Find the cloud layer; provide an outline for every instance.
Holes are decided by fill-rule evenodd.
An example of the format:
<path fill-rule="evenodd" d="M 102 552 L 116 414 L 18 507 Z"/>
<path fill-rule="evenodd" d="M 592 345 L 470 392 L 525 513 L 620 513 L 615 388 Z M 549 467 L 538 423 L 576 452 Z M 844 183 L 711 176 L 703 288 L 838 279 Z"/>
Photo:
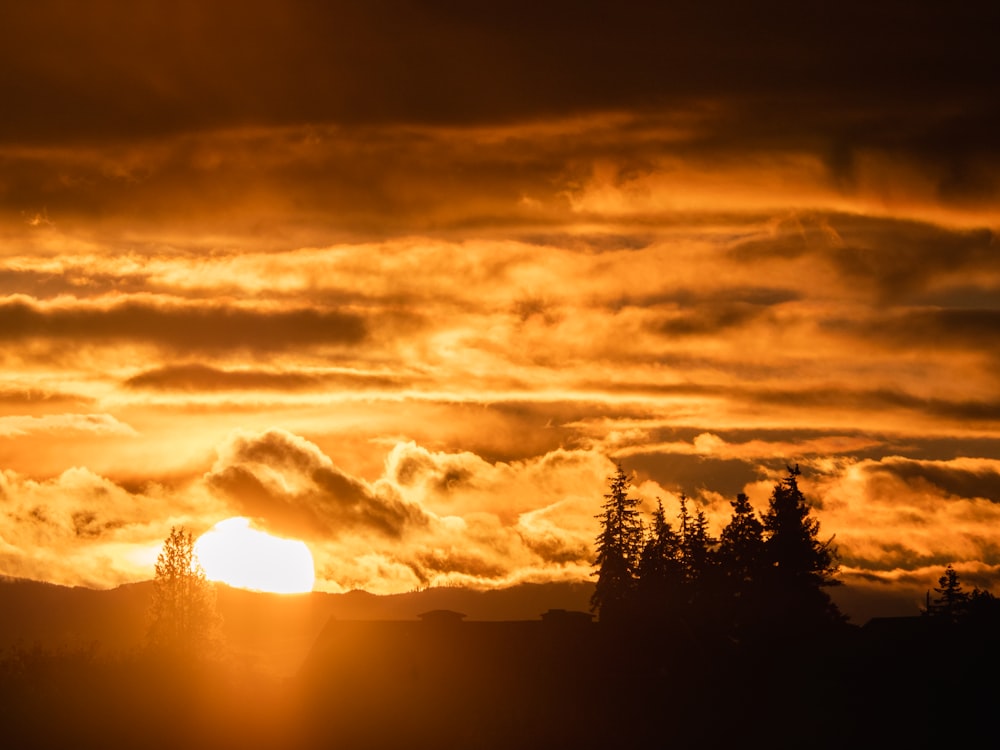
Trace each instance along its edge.
<path fill-rule="evenodd" d="M 412 442 L 398 442 L 386 452 L 379 476 L 370 481 L 346 472 L 314 444 L 287 431 L 272 429 L 260 433 L 234 432 L 217 448 L 215 461 L 205 475 L 180 483 L 127 487 L 85 469 L 72 469 L 41 483 L 7 471 L 0 477 L 2 560 L 6 573 L 100 587 L 147 577 L 168 525 L 183 524 L 201 533 L 228 516 L 245 516 L 272 535 L 305 540 L 317 562 L 318 587 L 333 592 L 361 588 L 385 594 L 438 585 L 464 585 L 487 589 L 525 581 L 586 579 L 591 573 L 597 513 L 612 462 L 599 451 L 557 449 L 525 461 L 490 461 L 472 453 L 431 451 Z M 822 534 L 836 539 L 844 580 L 857 591 L 891 585 L 918 601 L 925 579 L 953 561 L 971 581 L 988 586 L 1000 570 L 1000 494 L 1000 462 L 992 459 L 913 460 L 891 454 L 859 460 L 843 455 L 861 447 L 857 441 L 841 440 L 839 457 L 830 458 L 830 443 L 798 444 L 804 456 L 802 486 L 813 502 Z M 737 485 L 761 511 L 782 468 L 772 458 L 788 446 L 756 440 L 742 445 L 707 434 L 655 448 L 667 476 L 684 476 L 684 471 L 671 472 L 671 456 L 696 455 L 723 485 L 725 472 L 741 466 L 744 478 Z M 705 511 L 716 535 L 729 518 L 731 495 L 703 485 L 686 487 L 636 477 L 632 489 L 648 514 L 660 499 L 673 519 L 682 493 Z"/>
<path fill-rule="evenodd" d="M 995 3 L 931 9 L 895 2 L 814 9 L 783 1 L 758 6 L 571 3 L 473 5 L 441 2 L 245 3 L 239 16 L 202 3 L 77 6 L 48 0 L 6 10 L 0 39 L 0 467 L 5 473 L 0 573 L 103 586 L 149 575 L 150 551 L 175 521 L 203 530 L 230 513 L 309 542 L 320 565 L 319 586 L 389 591 L 448 582 L 492 586 L 519 580 L 586 577 L 604 479 L 621 460 L 645 500 L 691 495 L 721 524 L 733 495 L 745 490 L 760 507 L 785 463 L 800 462 L 824 525 L 841 543 L 845 572 L 858 582 L 916 582 L 949 559 L 984 583 L 996 569 L 994 537 L 1000 417 L 998 369 L 1000 109 L 993 62 Z"/>

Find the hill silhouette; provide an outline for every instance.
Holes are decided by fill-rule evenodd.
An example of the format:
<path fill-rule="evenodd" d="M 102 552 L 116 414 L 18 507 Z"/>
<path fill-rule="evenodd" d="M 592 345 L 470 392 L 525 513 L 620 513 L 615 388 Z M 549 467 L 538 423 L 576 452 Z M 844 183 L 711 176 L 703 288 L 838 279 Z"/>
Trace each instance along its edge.
<path fill-rule="evenodd" d="M 996 704 L 1000 654 L 999 631 L 930 617 L 886 618 L 825 633 L 780 633 L 739 643 L 705 632 L 672 633 L 641 627 L 617 628 L 581 617 L 539 616 L 551 609 L 584 610 L 593 587 L 585 584 L 540 584 L 493 592 L 441 589 L 384 597 L 362 593 L 283 596 L 218 587 L 218 606 L 225 620 L 226 659 L 186 664 L 138 650 L 116 657 L 141 643 L 150 583 L 139 583 L 102 592 L 7 579 L 0 582 L 0 722 L 6 746 L 22 748 L 74 747 L 309 748 L 427 748 L 750 747 L 754 746 L 827 748 L 965 746 L 992 729 L 986 718 Z M 106 653 L 76 647 L 99 642 Z"/>
<path fill-rule="evenodd" d="M 445 588 L 382 596 L 359 591 L 337 594 L 317 592 L 295 595 L 263 593 L 217 584 L 217 607 L 222 619 L 222 635 L 233 658 L 244 661 L 248 666 L 286 676 L 297 669 L 329 619 L 374 621 L 391 620 L 414 620 L 423 612 L 442 608 L 464 612 L 469 620 L 532 620 L 549 608 L 587 609 L 593 585 L 587 583 L 524 584 L 506 589 L 483 591 L 455 588 Z M 110 651 L 126 651 L 141 646 L 145 631 L 147 610 L 152 592 L 152 582 L 146 581 L 104 590 L 62 586 L 17 578 L 1 578 L 0 583 L 0 651 L 18 646 L 39 646 L 47 648 L 95 645 Z"/>

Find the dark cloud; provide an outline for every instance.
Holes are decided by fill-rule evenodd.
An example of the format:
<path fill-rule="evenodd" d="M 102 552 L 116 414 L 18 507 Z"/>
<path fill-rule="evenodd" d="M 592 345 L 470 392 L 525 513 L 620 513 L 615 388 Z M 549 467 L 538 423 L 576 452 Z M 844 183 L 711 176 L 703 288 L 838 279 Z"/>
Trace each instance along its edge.
<path fill-rule="evenodd" d="M 831 411 L 857 410 L 869 413 L 874 412 L 907 411 L 958 421 L 975 422 L 994 422 L 1000 420 L 1000 400 L 954 400 L 913 395 L 905 391 L 886 388 L 861 390 L 844 386 L 836 387 L 793 389 L 746 388 L 730 389 L 715 389 L 719 395 L 729 395 L 733 398 L 797 408 Z"/>
<path fill-rule="evenodd" d="M 471 4 L 450 0 L 349 2 L 245 2 L 236 15 L 227 6 L 194 2 L 80 5 L 51 0 L 5 8 L 0 31 L 0 98 L 4 103 L 0 143 L 145 143 L 179 134 L 247 128 L 334 124 L 341 128 L 406 125 L 465 126 L 584 116 L 600 112 L 664 113 L 701 111 L 696 133 L 679 140 L 624 129 L 597 148 L 631 174 L 646 170 L 658 152 L 696 159 L 794 152 L 819 155 L 834 185 L 850 190 L 858 181 L 858 162 L 874 153 L 915 164 L 935 182 L 938 199 L 948 204 L 996 199 L 1000 101 L 992 51 L 999 12 L 994 3 L 967 3 L 958 8 L 923 4 L 846 2 L 820 9 L 785 0 L 750 6 L 738 3 L 631 3 L 623 8 L 576 0 Z M 349 160 L 296 171 L 314 218 L 331 215 L 322 202 L 338 207 L 335 220 L 378 231 L 378 206 L 385 224 L 406 201 L 398 192 L 401 181 L 379 178 L 386 170 L 364 170 L 367 149 L 361 144 Z M 457 163 L 472 159 L 476 168 L 437 172 L 435 158 L 407 135 L 409 171 L 438 173 L 433 187 L 442 194 L 460 173 L 463 185 L 505 185 L 490 192 L 517 200 L 516 174 L 526 168 L 516 141 L 484 163 L 469 150 Z M 594 152 L 587 139 L 565 137 L 562 159 L 534 151 L 529 170 L 574 181 L 589 168 Z M 251 192 L 261 183 L 251 170 L 242 171 L 243 180 L 204 181 L 207 170 L 185 170 L 189 195 L 215 203 L 229 191 Z M 71 171 L 5 187 L 17 200 L 56 198 L 67 178 L 82 179 Z M 140 165 L 108 173 L 123 177 L 118 193 L 125 206 L 134 205 L 126 190 L 157 174 Z M 315 174 L 342 171 L 352 199 L 334 189 L 317 196 Z M 442 220 L 427 214 L 428 190 L 408 190 L 409 199 L 424 205 L 407 216 L 425 216 L 425 231 Z M 492 208 L 461 217 L 463 227 L 497 220 Z M 350 214 L 359 201 L 373 211 L 362 218 Z M 86 207 L 87 191 L 76 191 L 74 201 Z M 580 154 L 567 162 L 568 145 Z M 139 203 L 154 212 L 155 200 Z"/>
<path fill-rule="evenodd" d="M 1000 420 L 1000 400 L 931 397 L 916 395 L 901 389 L 883 388 L 858 389 L 849 384 L 795 387 L 713 384 L 692 382 L 662 383 L 638 380 L 611 383 L 584 381 L 578 384 L 581 388 L 599 390 L 611 394 L 632 394 L 638 396 L 684 396 L 723 399 L 735 404 L 781 407 L 783 411 L 811 411 L 817 414 L 856 411 L 868 413 L 910 412 L 962 422 L 995 422 Z M 711 431 L 721 435 L 732 433 L 726 430 L 710 429 L 707 425 L 702 429 L 693 428 L 698 432 Z M 657 416 L 656 406 L 648 406 L 645 411 L 645 416 L 652 418 Z M 638 409 L 633 407 L 632 416 L 638 416 Z M 594 416 L 604 412 L 595 409 Z"/>
<path fill-rule="evenodd" d="M 490 559 L 472 550 L 440 549 L 433 549 L 417 552 L 409 563 L 414 572 L 423 583 L 427 583 L 437 574 L 457 573 L 480 579 L 502 579 L 509 571 L 509 566 L 501 559 Z"/>
<path fill-rule="evenodd" d="M 374 487 L 345 473 L 331 463 L 314 445 L 280 430 L 271 430 L 260 435 L 237 437 L 232 440 L 225 456 L 205 477 L 208 486 L 229 499 L 238 513 L 265 520 L 276 531 L 309 539 L 332 539 L 353 531 L 369 531 L 392 538 L 399 538 L 407 529 L 424 526 L 428 519 L 420 508 L 404 501 L 386 486 Z"/>
<path fill-rule="evenodd" d="M 521 540 L 526 547 L 545 562 L 560 565 L 571 563 L 587 563 L 592 562 L 594 554 L 590 544 L 554 532 L 543 534 L 531 534 L 521 531 L 520 536 Z"/>
<path fill-rule="evenodd" d="M 824 213 L 797 215 L 779 224 L 773 235 L 739 241 L 730 248 L 730 256 L 739 262 L 781 261 L 810 256 L 832 268 L 851 289 L 863 288 L 877 294 L 879 298 L 897 302 L 908 297 L 919 301 L 933 281 L 939 287 L 942 278 L 954 278 L 954 283 L 970 285 L 970 278 L 978 274 L 995 274 L 1000 272 L 1000 255 L 996 251 L 996 234 L 989 229 L 949 229 L 926 222 L 880 217 Z M 954 304 L 967 303 L 968 295 L 952 293 L 950 301 Z M 979 293 L 989 295 L 995 304 L 1000 297 L 996 289 L 987 288 Z"/>
<path fill-rule="evenodd" d="M 467 464 L 470 456 L 464 455 L 436 457 L 425 451 L 417 450 L 410 450 L 401 454 L 400 458 L 393 464 L 393 470 L 389 478 L 400 486 L 405 487 L 417 484 L 425 485 L 432 492 L 445 494 L 457 488 L 475 486 L 476 474 Z"/>
<path fill-rule="evenodd" d="M 738 302 L 727 302 L 715 304 L 705 304 L 678 311 L 678 313 L 660 321 L 652 326 L 654 330 L 668 337 L 678 337 L 720 334 L 725 331 L 749 325 L 767 316 L 769 308 L 765 306 Z"/>
<path fill-rule="evenodd" d="M 861 339 L 886 349 L 942 351 L 970 350 L 996 357 L 997 332 L 1000 328 L 1000 306 L 988 309 L 912 309 L 874 314 L 863 320 L 831 319 L 820 323 L 830 333 L 838 333 Z"/>
<path fill-rule="evenodd" d="M 635 471 L 641 479 L 650 478 L 666 489 L 697 498 L 707 491 L 721 494 L 727 498 L 733 498 L 748 485 L 761 477 L 756 462 L 731 459 L 719 459 L 706 456 L 658 453 L 629 455 L 621 461 L 623 466 L 628 472 Z"/>
<path fill-rule="evenodd" d="M 886 542 L 867 550 L 862 554 L 855 554 L 847 550 L 839 550 L 838 556 L 839 562 L 843 565 L 868 571 L 885 572 L 904 570 L 914 570 L 933 566 L 943 568 L 954 561 L 953 553 L 945 551 L 921 552 L 902 543 Z"/>
<path fill-rule="evenodd" d="M 680 159 L 687 167 L 710 173 L 741 166 L 749 159 L 760 161 L 762 175 L 789 155 L 811 154 L 826 147 L 808 142 L 798 147 L 779 137 L 766 148 L 744 142 L 744 115 L 722 107 L 682 131 L 647 110 L 630 111 L 627 119 L 638 132 L 626 138 L 614 118 L 595 114 L 584 122 L 560 121 L 547 128 L 532 124 L 463 130 L 425 126 L 340 126 L 308 122 L 271 130 L 200 131 L 114 145 L 37 149 L 16 146 L 0 151 L 4 167 L 0 174 L 0 218 L 24 231 L 37 212 L 45 211 L 46 223 L 31 230 L 40 236 L 51 232 L 147 235 L 182 216 L 185 228 L 218 235 L 241 235 L 272 249 L 292 243 L 302 246 L 342 239 L 507 228 L 527 242 L 552 242 L 558 247 L 589 253 L 642 249 L 667 227 L 746 222 L 749 213 L 708 205 L 686 213 L 646 206 L 647 215 L 631 216 L 632 231 L 565 234 L 565 222 L 576 218 L 568 198 L 589 184 L 596 164 L 612 165 L 619 188 L 635 177 L 669 174 Z M 880 273 L 888 289 L 908 279 L 911 245 L 976 245 L 988 232 L 957 240 L 933 236 L 932 227 L 885 227 L 900 233 L 903 244 L 884 247 L 892 235 L 855 217 L 833 216 L 832 222 L 848 243 L 831 251 L 829 261 L 851 275 Z M 826 248 L 826 231 L 806 216 L 780 228 L 779 236 L 742 242 L 734 252 L 745 258 L 802 255 L 810 245 Z M 46 296 L 67 282 L 21 271 L 0 280 L 0 288 L 23 281 Z M 78 278 L 79 291 L 110 287 L 127 291 L 141 281 L 141 273 L 135 278 Z M 726 131 L 709 150 L 691 156 L 692 143 L 711 129 Z M 889 168 L 884 178 L 906 189 L 907 174 L 897 179 Z M 893 158 L 907 164 L 918 157 L 899 153 Z M 868 258 L 873 239 L 884 252 Z M 932 179 L 934 170 L 919 164 L 915 168 Z M 946 256 L 939 254 L 926 259 L 934 265 Z M 736 185 L 748 179 L 745 175 L 733 178 Z"/>
<path fill-rule="evenodd" d="M 936 460 L 947 461 L 962 457 L 975 456 L 985 457 L 1000 456 L 1000 437 L 971 435 L 966 437 L 956 436 L 933 436 L 898 438 L 893 448 L 895 455 L 905 455 L 914 460 Z"/>
<path fill-rule="evenodd" d="M 804 296 L 804 291 L 774 286 L 728 286 L 721 289 L 699 289 L 688 286 L 654 294 L 640 295 L 627 295 L 609 304 L 611 308 L 617 310 L 629 307 L 649 308 L 663 306 L 695 307 L 706 306 L 713 310 L 726 310 L 728 305 L 740 308 L 769 307 L 800 299 Z"/>
<path fill-rule="evenodd" d="M 840 233 L 846 246 L 827 249 L 826 258 L 851 285 L 859 283 L 872 286 L 886 297 L 897 299 L 904 294 L 922 290 L 929 282 L 951 274 L 1000 272 L 1000 255 L 996 251 L 994 234 L 989 230 L 948 230 L 925 224 L 883 221 L 880 227 L 871 226 L 855 231 L 846 228 Z"/>
<path fill-rule="evenodd" d="M 304 373 L 286 372 L 272 372 L 257 370 L 228 371 L 199 364 L 184 364 L 164 367 L 146 371 L 127 379 L 124 383 L 127 388 L 178 391 L 256 390 L 260 389 L 299 390 L 318 387 L 318 379 Z"/>
<path fill-rule="evenodd" d="M 515 233 L 516 239 L 520 242 L 545 248 L 557 248 L 577 251 L 598 253 L 628 250 L 641 250 L 650 246 L 655 240 L 655 233 L 645 233 L 640 230 L 629 233 L 601 233 L 589 232 L 569 233 L 553 231 L 549 232 Z"/>
<path fill-rule="evenodd" d="M 192 363 L 151 369 L 129 378 L 123 383 L 127 388 L 172 391 L 274 390 L 283 391 L 295 391 L 342 387 L 353 389 L 400 387 L 404 382 L 401 378 L 359 373 L 312 373 L 289 371 L 276 371 L 256 369 L 228 370 Z"/>
<path fill-rule="evenodd" d="M 72 513 L 71 517 L 75 535 L 82 538 L 91 539 L 102 538 L 111 532 L 124 526 L 124 521 L 118 519 L 102 520 L 93 510 L 83 510 Z"/>
<path fill-rule="evenodd" d="M 206 478 L 207 485 L 231 501 L 238 512 L 253 518 L 264 519 L 280 533 L 298 537 L 313 538 L 322 535 L 330 535 L 332 531 L 320 510 L 309 504 L 302 504 L 295 502 L 297 498 L 287 496 L 276 488 L 266 485 L 251 468 L 240 466 L 216 467 Z"/>
<path fill-rule="evenodd" d="M 226 7 L 192 2 L 78 5 L 64 2 L 40 2 L 4 9 L 0 90 L 6 113 L 0 136 L 16 139 L 178 131 L 230 123 L 285 123 L 291 121 L 469 121 L 677 103 L 684 98 L 727 95 L 770 104 L 773 116 L 756 120 L 758 126 L 783 124 L 789 110 L 806 119 L 819 103 L 832 97 L 857 104 L 915 102 L 946 95 L 962 102 L 995 83 L 990 52 L 997 11 L 990 3 L 972 3 L 949 8 L 901 3 L 842 3 L 822 10 L 786 0 L 750 7 L 737 3 L 668 4 L 641 1 L 619 9 L 597 2 L 470 4 L 444 0 L 421 2 L 390 0 L 360 4 L 344 2 L 245 3 L 237 15 Z M 949 129 L 919 130 L 907 129 L 910 139 L 932 149 Z M 888 128 L 867 126 L 873 137 Z"/>
<path fill-rule="evenodd" d="M 948 464 L 915 461 L 901 458 L 889 458 L 870 468 L 873 473 L 893 476 L 914 487 L 924 483 L 939 489 L 950 496 L 969 499 L 984 498 L 996 503 L 1000 503 L 1000 476 L 992 465 L 978 468 L 970 468 Z"/>
<path fill-rule="evenodd" d="M 293 347 L 354 344 L 364 339 L 366 332 L 364 321 L 356 315 L 341 312 L 309 309 L 269 311 L 231 307 L 218 304 L 171 306 L 139 302 L 127 302 L 105 308 L 76 306 L 72 307 L 44 308 L 19 300 L 0 302 L 0 340 L 9 342 L 39 339 L 95 344 L 106 344 L 121 341 L 150 344 L 178 350 L 281 350 Z"/>
<path fill-rule="evenodd" d="M 4 166 L 0 176 L 0 218 L 24 231 L 43 210 L 46 222 L 30 228 L 36 235 L 97 233 L 102 239 L 116 234 L 162 236 L 163 225 L 183 216 L 187 244 L 197 244 L 196 230 L 212 233 L 213 252 L 219 251 L 217 236 L 241 235 L 269 249 L 327 243 L 333 238 L 350 239 L 502 226 L 546 227 L 569 210 L 562 190 L 567 179 L 590 166 L 579 154 L 592 135 L 569 142 L 566 135 L 580 128 L 568 124 L 566 133 L 529 132 L 504 139 L 487 130 L 461 132 L 434 128 L 349 127 L 307 123 L 269 130 L 244 129 L 165 135 L 157 140 L 34 150 L 16 146 L 0 153 Z M 586 149 L 596 156 L 606 152 L 599 137 Z M 543 211 L 521 200 L 527 195 L 541 202 Z M 52 280 L 23 278 L 49 289 Z M 567 165 L 580 160 L 579 170 Z"/>
<path fill-rule="evenodd" d="M 426 524 L 427 518 L 421 509 L 402 500 L 391 490 L 386 488 L 373 492 L 366 484 L 344 473 L 335 467 L 320 467 L 313 472 L 312 477 L 319 491 L 316 495 L 317 500 L 324 501 L 328 498 L 334 498 L 337 504 L 338 512 L 333 514 L 333 524 L 338 523 L 345 516 L 355 520 L 359 525 L 373 529 L 389 536 L 400 537 L 407 528 Z"/>
<path fill-rule="evenodd" d="M 74 409 L 85 408 L 93 404 L 94 399 L 78 394 L 32 388 L 16 388 L 0 386 L 0 405 L 17 407 L 30 410 L 52 408 L 64 410 L 68 408 Z"/>

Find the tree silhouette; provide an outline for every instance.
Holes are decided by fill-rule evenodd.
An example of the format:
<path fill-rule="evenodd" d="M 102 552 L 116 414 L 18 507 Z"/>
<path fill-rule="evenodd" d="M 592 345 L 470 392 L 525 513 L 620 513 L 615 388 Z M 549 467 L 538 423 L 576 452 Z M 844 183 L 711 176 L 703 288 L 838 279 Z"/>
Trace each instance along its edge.
<path fill-rule="evenodd" d="M 687 509 L 688 498 L 681 494 L 679 519 L 680 533 L 680 544 L 683 558 L 686 582 L 692 592 L 696 592 L 707 583 L 714 567 L 714 546 L 717 542 L 709 535 L 707 521 L 704 511 L 699 508 L 694 514 L 690 514 Z"/>
<path fill-rule="evenodd" d="M 717 561 L 717 541 L 709 534 L 707 519 L 703 510 L 699 508 L 693 514 L 688 511 L 688 497 L 680 495 L 679 531 L 684 575 L 685 595 L 689 623 L 694 630 L 706 633 L 714 632 L 723 626 L 719 614 L 720 599 L 719 572 Z"/>
<path fill-rule="evenodd" d="M 764 572 L 765 558 L 764 527 L 745 494 L 741 493 L 731 503 L 733 509 L 731 519 L 721 533 L 718 554 L 725 592 L 728 596 L 731 618 L 736 629 L 758 618 L 760 580 Z"/>
<path fill-rule="evenodd" d="M 151 646 L 178 655 L 190 657 L 204 655 L 212 643 L 219 623 L 215 609 L 214 591 L 208 581 L 195 553 L 192 534 L 183 528 L 172 527 L 156 562 L 148 637 Z"/>
<path fill-rule="evenodd" d="M 719 557 L 728 579 L 737 593 L 746 585 L 759 576 L 764 558 L 764 527 L 744 493 L 739 493 L 731 503 L 733 509 L 731 519 L 720 535 Z"/>
<path fill-rule="evenodd" d="M 639 602 L 642 613 L 645 618 L 661 625 L 676 618 L 679 613 L 683 611 L 685 582 L 680 538 L 666 519 L 662 501 L 658 498 L 657 507 L 653 514 L 649 536 L 643 546 L 639 564 Z"/>
<path fill-rule="evenodd" d="M 969 602 L 969 594 L 963 590 L 958 574 L 949 562 L 944 573 L 938 580 L 938 586 L 933 589 L 939 595 L 931 601 L 928 593 L 928 603 L 924 614 L 943 617 L 953 622 L 957 622 L 966 612 Z"/>
<path fill-rule="evenodd" d="M 783 620 L 787 623 L 807 627 L 843 621 L 843 616 L 822 588 L 839 584 L 835 577 L 838 569 L 832 538 L 824 542 L 819 540 L 819 522 L 811 516 L 810 507 L 798 485 L 799 468 L 788 467 L 787 475 L 774 486 L 764 518 L 766 574 L 763 583 L 766 588 L 767 606 L 771 620 Z"/>
<path fill-rule="evenodd" d="M 637 583 L 639 563 L 643 540 L 643 528 L 638 508 L 639 500 L 628 496 L 629 479 L 619 463 L 615 473 L 608 479 L 610 492 L 606 494 L 602 513 L 596 517 L 602 520 L 602 530 L 597 538 L 596 573 L 598 578 L 591 601 L 591 609 L 596 611 L 602 621 L 614 621 L 623 619 L 633 608 Z"/>
<path fill-rule="evenodd" d="M 975 626 L 993 634 L 1000 633 L 1000 600 L 989 591 L 975 586 L 969 594 L 965 607 L 965 620 Z"/>

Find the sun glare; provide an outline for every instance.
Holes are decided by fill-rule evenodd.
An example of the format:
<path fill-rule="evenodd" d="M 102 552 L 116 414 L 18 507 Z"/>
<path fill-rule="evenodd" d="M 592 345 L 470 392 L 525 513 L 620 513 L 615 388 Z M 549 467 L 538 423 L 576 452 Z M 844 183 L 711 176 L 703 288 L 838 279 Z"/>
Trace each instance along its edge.
<path fill-rule="evenodd" d="M 313 557 L 303 541 L 279 538 L 250 527 L 249 518 L 235 517 L 220 522 L 201 536 L 195 544 L 195 551 L 208 579 L 235 587 L 274 593 L 306 593 L 312 590 L 315 579 Z"/>

